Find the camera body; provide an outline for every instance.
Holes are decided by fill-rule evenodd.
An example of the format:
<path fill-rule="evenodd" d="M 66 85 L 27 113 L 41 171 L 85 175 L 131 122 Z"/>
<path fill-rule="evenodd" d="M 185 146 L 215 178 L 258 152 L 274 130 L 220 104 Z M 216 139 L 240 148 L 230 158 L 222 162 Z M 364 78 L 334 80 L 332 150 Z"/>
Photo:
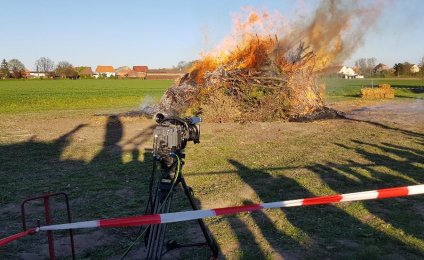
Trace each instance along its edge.
<path fill-rule="evenodd" d="M 200 127 L 199 123 L 203 120 L 199 117 L 188 117 L 182 118 L 170 117 L 166 117 L 162 114 L 156 114 L 156 120 L 159 124 L 153 131 L 154 138 L 153 149 L 153 155 L 161 160 L 166 162 L 166 165 L 172 163 L 173 159 L 171 153 L 180 153 L 186 146 L 189 141 L 196 143 L 200 143 Z"/>

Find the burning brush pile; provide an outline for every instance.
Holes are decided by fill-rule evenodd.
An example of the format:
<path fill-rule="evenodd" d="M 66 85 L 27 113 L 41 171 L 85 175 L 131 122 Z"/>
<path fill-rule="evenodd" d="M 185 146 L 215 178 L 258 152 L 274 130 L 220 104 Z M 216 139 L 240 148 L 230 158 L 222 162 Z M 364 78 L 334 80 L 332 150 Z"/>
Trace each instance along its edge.
<path fill-rule="evenodd" d="M 271 14 L 253 9 L 246 9 L 249 13 L 245 15 L 246 19 L 233 19 L 235 26 L 234 35 L 225 40 L 223 44 L 202 57 L 200 61 L 196 62 L 187 74 L 174 82 L 173 86 L 168 89 L 158 105 L 143 108 L 143 113 L 152 116 L 159 112 L 176 115 L 189 114 L 201 115 L 206 121 L 215 122 L 287 120 L 292 121 L 307 121 L 325 118 L 334 118 L 338 113 L 324 104 L 322 93 L 326 86 L 317 84 L 317 79 L 323 69 L 346 59 L 362 41 L 363 34 L 349 34 L 348 30 L 355 20 L 362 22 L 376 20 L 367 16 L 373 13 L 365 7 L 351 6 L 346 10 L 345 1 L 322 1 L 313 18 L 307 25 L 297 25 L 298 29 L 289 29 L 282 26 L 283 16 L 277 12 Z M 271 30 L 281 32 L 281 28 L 287 30 L 280 39 L 277 33 L 271 34 Z M 347 45 L 346 40 L 351 41 Z"/>

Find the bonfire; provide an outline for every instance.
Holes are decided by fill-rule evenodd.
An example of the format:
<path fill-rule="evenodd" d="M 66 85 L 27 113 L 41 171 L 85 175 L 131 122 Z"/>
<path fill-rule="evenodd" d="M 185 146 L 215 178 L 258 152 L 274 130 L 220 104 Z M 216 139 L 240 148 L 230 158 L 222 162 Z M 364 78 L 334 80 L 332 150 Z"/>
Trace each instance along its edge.
<path fill-rule="evenodd" d="M 172 87 L 167 90 L 160 103 L 152 107 L 145 107 L 142 112 L 153 117 L 157 112 L 180 116 L 186 114 L 199 115 L 212 122 L 238 121 L 309 120 L 324 118 L 334 118 L 338 113 L 325 105 L 323 93 L 325 85 L 317 83 L 317 79 L 323 69 L 345 59 L 355 49 L 362 40 L 363 35 L 357 34 L 352 35 L 347 33 L 355 21 L 372 21 L 369 16 L 370 8 L 355 6 L 346 11 L 343 2 L 329 0 L 322 2 L 310 23 L 300 26 L 295 30 L 290 30 L 281 37 L 270 31 L 279 31 L 281 15 L 277 13 L 271 14 L 251 9 L 245 20 L 236 20 L 235 33 L 220 46 L 202 57 L 183 77 L 175 81 Z"/>

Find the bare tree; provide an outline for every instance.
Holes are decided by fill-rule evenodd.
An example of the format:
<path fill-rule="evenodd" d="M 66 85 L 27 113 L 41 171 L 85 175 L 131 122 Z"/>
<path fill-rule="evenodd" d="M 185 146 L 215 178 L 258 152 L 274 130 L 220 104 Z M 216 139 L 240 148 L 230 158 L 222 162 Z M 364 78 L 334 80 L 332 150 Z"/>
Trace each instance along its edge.
<path fill-rule="evenodd" d="M 8 61 L 9 70 L 11 71 L 16 70 L 20 71 L 25 70 L 25 67 L 23 63 L 17 59 L 12 59 Z"/>
<path fill-rule="evenodd" d="M 56 75 L 63 77 L 73 78 L 78 76 L 78 74 L 70 62 L 66 61 L 59 61 L 57 67 L 55 71 Z"/>
<path fill-rule="evenodd" d="M 363 73 L 372 74 L 374 71 L 375 66 L 376 68 L 376 63 L 377 59 L 373 57 L 371 58 L 361 58 L 356 60 L 355 62 L 355 66 Z"/>
<path fill-rule="evenodd" d="M 53 61 L 50 58 L 46 57 L 42 57 L 38 59 L 37 59 L 35 63 L 35 70 L 38 72 L 44 72 L 48 74 L 51 74 L 55 69 L 55 65 Z"/>
<path fill-rule="evenodd" d="M 377 59 L 373 57 L 371 58 L 367 58 L 367 63 L 368 73 L 372 74 L 374 71 L 375 66 L 376 68 L 376 63 Z"/>

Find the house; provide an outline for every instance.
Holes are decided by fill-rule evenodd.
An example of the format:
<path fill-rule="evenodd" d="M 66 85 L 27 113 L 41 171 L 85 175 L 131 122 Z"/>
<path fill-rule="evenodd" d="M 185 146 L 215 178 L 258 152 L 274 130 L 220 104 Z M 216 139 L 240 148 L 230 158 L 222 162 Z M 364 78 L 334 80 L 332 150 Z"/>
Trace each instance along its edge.
<path fill-rule="evenodd" d="M 43 72 L 36 72 L 32 71 L 31 73 L 30 71 L 30 77 L 35 78 L 42 78 L 47 77 L 47 73 Z"/>
<path fill-rule="evenodd" d="M 119 77 L 117 78 L 122 78 L 127 77 L 128 73 L 131 72 L 131 68 L 127 66 L 123 66 L 118 68 L 115 70 L 115 76 Z"/>
<path fill-rule="evenodd" d="M 411 66 L 410 71 L 412 73 L 416 73 L 420 71 L 420 67 L 419 67 L 415 64 Z"/>
<path fill-rule="evenodd" d="M 100 75 L 105 75 L 106 77 L 115 76 L 115 68 L 114 70 L 113 66 L 105 66 L 99 65 L 98 67 L 97 65 L 96 71 L 97 77 L 95 76 L 96 78 Z"/>
<path fill-rule="evenodd" d="M 358 74 L 359 76 L 360 72 L 359 68 L 353 67 L 352 69 L 357 76 Z"/>
<path fill-rule="evenodd" d="M 391 70 L 390 69 L 387 65 L 380 63 L 374 68 L 374 72 L 377 73 L 382 72 L 387 70 Z"/>
<path fill-rule="evenodd" d="M 22 77 L 23 78 L 30 78 L 31 72 L 30 70 L 26 69 L 25 69 L 21 71 Z"/>
<path fill-rule="evenodd" d="M 141 77 L 146 78 L 146 73 L 148 69 L 148 66 L 133 66 L 133 71 L 137 72 L 142 73 L 143 76 Z"/>
<path fill-rule="evenodd" d="M 137 72 L 141 72 L 146 73 L 147 69 L 148 71 L 148 66 L 133 66 L 133 70 Z"/>
<path fill-rule="evenodd" d="M 185 75 L 186 73 L 187 72 L 179 69 L 180 68 L 174 69 L 162 68 L 164 69 L 152 69 L 146 70 L 146 79 L 168 79 L 173 80 L 181 77 Z"/>
<path fill-rule="evenodd" d="M 75 69 L 81 77 L 92 77 L 94 74 L 94 72 L 93 72 L 91 67 L 87 66 L 83 66 L 79 67 L 75 67 Z"/>
<path fill-rule="evenodd" d="M 145 72 L 141 72 L 133 70 L 131 70 L 127 75 L 128 78 L 134 78 L 145 79 L 146 75 L 146 73 Z"/>
<path fill-rule="evenodd" d="M 348 79 L 353 78 L 358 78 L 359 70 L 358 68 L 352 68 L 344 66 L 333 66 L 327 68 L 322 71 L 323 74 L 335 74 L 340 75 L 344 78 Z"/>
<path fill-rule="evenodd" d="M 349 67 L 343 66 L 343 68 L 342 68 L 340 73 L 344 75 L 345 76 L 352 76 L 357 75 L 353 69 Z"/>

